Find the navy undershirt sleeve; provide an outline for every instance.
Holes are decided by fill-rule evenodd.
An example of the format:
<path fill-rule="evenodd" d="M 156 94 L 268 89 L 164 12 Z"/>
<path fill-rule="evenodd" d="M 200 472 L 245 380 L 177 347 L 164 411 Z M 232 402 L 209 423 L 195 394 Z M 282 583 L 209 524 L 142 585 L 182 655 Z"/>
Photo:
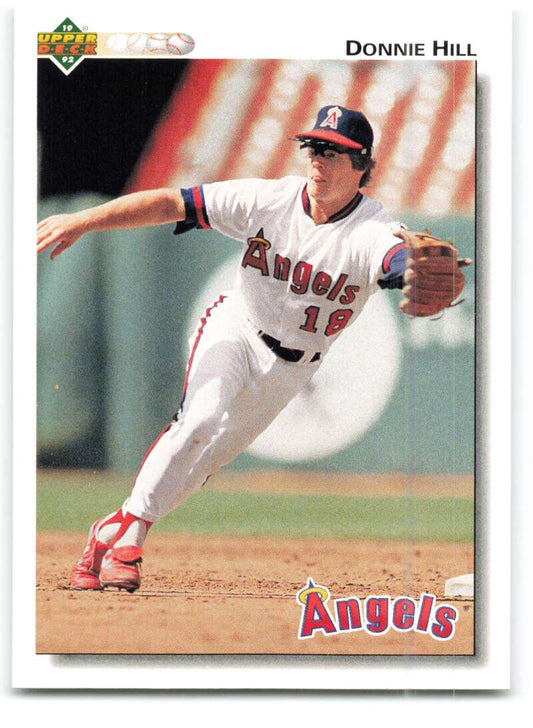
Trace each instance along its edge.
<path fill-rule="evenodd" d="M 210 227 L 206 209 L 205 208 L 205 201 L 202 187 L 198 186 L 191 188 L 183 188 L 180 190 L 185 204 L 185 220 L 176 223 L 176 227 L 173 231 L 175 235 L 180 234 L 195 229 L 209 229 Z"/>
<path fill-rule="evenodd" d="M 394 253 L 388 264 L 388 272 L 377 282 L 381 289 L 398 289 L 403 287 L 403 274 L 405 270 L 407 257 L 407 252 L 405 248 L 403 248 Z"/>
<path fill-rule="evenodd" d="M 403 248 L 395 252 L 388 264 L 388 271 L 378 282 L 378 286 L 381 288 L 403 288 L 403 276 L 407 259 L 407 250 Z"/>

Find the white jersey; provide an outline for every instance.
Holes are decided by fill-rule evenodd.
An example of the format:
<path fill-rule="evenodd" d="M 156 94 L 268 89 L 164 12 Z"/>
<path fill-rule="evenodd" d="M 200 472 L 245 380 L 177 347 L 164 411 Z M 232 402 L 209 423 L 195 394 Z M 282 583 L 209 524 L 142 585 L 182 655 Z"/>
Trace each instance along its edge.
<path fill-rule="evenodd" d="M 379 289 L 378 280 L 387 273 L 387 261 L 402 244 L 394 234 L 401 224 L 393 220 L 380 203 L 360 194 L 323 224 L 317 225 L 311 217 L 305 177 L 290 176 L 277 180 L 248 179 L 213 183 L 194 188 L 190 192 L 199 226 L 216 230 L 245 244 L 236 281 L 246 315 L 256 328 L 279 340 L 284 347 L 324 353 L 340 333 L 357 319 L 370 295 Z"/>

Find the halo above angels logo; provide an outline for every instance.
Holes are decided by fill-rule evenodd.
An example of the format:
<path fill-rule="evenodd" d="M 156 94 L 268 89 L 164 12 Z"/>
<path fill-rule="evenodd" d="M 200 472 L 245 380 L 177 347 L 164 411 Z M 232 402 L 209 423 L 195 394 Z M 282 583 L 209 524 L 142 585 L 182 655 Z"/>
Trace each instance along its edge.
<path fill-rule="evenodd" d="M 97 33 L 88 33 L 78 27 L 67 17 L 53 32 L 39 32 L 37 39 L 37 51 L 39 56 L 48 56 L 67 76 L 71 71 L 85 56 L 95 56 L 97 47 Z"/>

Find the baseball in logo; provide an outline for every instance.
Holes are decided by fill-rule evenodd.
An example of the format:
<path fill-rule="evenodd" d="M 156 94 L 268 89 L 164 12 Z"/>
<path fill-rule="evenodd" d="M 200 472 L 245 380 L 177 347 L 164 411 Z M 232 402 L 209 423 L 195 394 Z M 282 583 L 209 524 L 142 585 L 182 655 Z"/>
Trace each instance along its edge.
<path fill-rule="evenodd" d="M 185 33 L 179 33 L 157 32 L 153 33 L 143 32 L 134 32 L 132 33 L 124 33 L 102 34 L 101 55 L 151 57 L 170 58 L 189 54 L 195 48 L 195 41 L 191 36 Z"/>

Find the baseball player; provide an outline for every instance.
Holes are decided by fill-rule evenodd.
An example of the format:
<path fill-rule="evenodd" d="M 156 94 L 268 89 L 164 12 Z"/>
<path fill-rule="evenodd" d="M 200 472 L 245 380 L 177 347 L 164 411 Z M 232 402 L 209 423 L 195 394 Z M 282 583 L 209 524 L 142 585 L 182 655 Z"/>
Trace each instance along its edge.
<path fill-rule="evenodd" d="M 374 163 L 372 158 L 373 130 L 363 113 L 332 104 L 320 109 L 313 129 L 295 134 L 307 164 L 307 177 L 291 176 L 276 180 L 252 179 L 218 182 L 181 190 L 163 189 L 134 193 L 82 212 L 49 217 L 38 225 L 38 253 L 54 245 L 51 255 L 54 259 L 87 232 L 177 222 L 176 234 L 192 228 L 213 229 L 241 242 L 242 254 L 234 289 L 221 294 L 208 305 L 191 342 L 180 410 L 159 436 L 143 459 L 130 496 L 122 507 L 92 524 L 85 550 L 70 574 L 73 589 L 98 590 L 111 586 L 134 591 L 139 587 L 143 546 L 149 528 L 203 485 L 209 476 L 241 454 L 315 374 L 333 342 L 356 320 L 371 295 L 382 288 L 403 288 L 407 303 L 403 310 L 422 316 L 448 307 L 462 288 L 457 264 L 451 274 L 432 269 L 424 280 L 416 279 L 413 267 L 406 272 L 406 240 L 401 238 L 403 226 L 374 201 L 361 192 L 369 180 Z M 416 289 L 437 292 L 437 305 L 415 299 Z M 427 306 L 421 314 L 415 306 Z"/>

